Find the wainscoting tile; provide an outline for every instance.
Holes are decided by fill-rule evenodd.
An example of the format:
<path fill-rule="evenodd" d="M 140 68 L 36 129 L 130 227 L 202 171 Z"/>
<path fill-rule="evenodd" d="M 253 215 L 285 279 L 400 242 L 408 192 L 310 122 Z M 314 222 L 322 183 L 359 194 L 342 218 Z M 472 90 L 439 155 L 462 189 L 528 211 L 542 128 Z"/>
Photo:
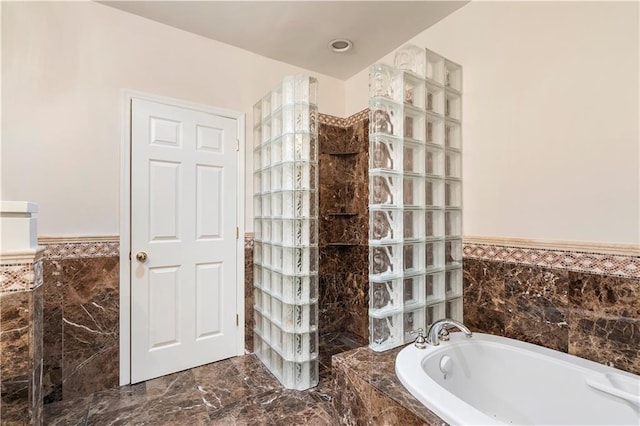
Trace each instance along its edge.
<path fill-rule="evenodd" d="M 22 424 L 31 420 L 34 414 L 32 405 L 33 367 L 32 357 L 34 349 L 31 344 L 33 337 L 33 323 L 31 314 L 33 291 L 19 291 L 0 294 L 0 376 L 1 380 L 0 393 L 0 418 L 3 424 Z"/>
<path fill-rule="evenodd" d="M 636 374 L 640 374 L 640 320 L 619 317 L 595 315 L 584 311 L 572 311 L 572 326 L 569 331 L 569 353 L 584 358 Z"/>
<path fill-rule="evenodd" d="M 63 288 L 63 357 L 62 366 L 63 398 L 70 398 L 87 395 L 92 392 L 117 386 L 119 370 L 119 261 L 117 257 L 98 257 L 61 260 Z"/>

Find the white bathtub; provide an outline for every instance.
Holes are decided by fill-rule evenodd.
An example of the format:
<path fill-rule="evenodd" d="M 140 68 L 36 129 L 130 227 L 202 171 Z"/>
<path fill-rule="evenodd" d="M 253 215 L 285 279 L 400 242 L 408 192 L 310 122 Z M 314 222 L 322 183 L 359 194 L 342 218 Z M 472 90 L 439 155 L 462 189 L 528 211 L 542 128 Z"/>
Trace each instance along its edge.
<path fill-rule="evenodd" d="M 635 375 L 553 350 L 514 340 L 475 332 L 472 338 L 467 338 L 461 333 L 451 333 L 450 341 L 420 350 L 412 344 L 403 349 L 396 358 L 396 374 L 409 392 L 433 412 L 452 425 L 480 425 L 503 424 L 526 425 L 640 425 L 640 376 Z"/>

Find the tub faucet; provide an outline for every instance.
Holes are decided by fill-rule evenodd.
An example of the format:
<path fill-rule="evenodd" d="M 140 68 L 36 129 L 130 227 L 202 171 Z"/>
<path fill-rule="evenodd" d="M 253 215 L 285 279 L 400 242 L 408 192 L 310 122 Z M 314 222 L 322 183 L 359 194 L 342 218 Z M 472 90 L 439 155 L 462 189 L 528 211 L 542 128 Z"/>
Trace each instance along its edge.
<path fill-rule="evenodd" d="M 466 337 L 468 338 L 472 337 L 472 332 L 462 323 L 452 319 L 443 319 L 437 321 L 431 325 L 429 329 L 427 339 L 427 343 L 433 346 L 439 345 L 439 341 L 441 340 L 445 341 L 449 340 L 449 332 L 446 330 L 451 327 L 456 328 L 465 333 Z"/>

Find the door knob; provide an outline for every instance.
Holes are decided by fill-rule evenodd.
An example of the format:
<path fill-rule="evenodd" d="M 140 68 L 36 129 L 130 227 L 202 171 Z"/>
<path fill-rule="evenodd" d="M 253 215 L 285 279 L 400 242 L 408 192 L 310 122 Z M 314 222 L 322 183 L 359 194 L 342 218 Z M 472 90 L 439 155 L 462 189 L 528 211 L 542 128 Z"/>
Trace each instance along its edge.
<path fill-rule="evenodd" d="M 145 252 L 138 252 L 136 255 L 136 259 L 141 262 L 143 262 L 147 260 L 147 253 Z"/>

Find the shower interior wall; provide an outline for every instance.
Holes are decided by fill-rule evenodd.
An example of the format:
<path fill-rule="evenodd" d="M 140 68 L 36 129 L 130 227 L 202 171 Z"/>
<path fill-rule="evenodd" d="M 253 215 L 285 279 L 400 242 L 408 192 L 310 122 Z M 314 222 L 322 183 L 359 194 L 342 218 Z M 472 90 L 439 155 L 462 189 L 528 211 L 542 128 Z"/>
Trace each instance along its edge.
<path fill-rule="evenodd" d="M 369 147 L 368 128 L 369 124 L 368 111 L 366 110 L 344 120 L 329 116 L 321 117 L 319 129 L 319 219 L 320 286 L 319 293 L 319 326 L 321 335 L 340 334 L 362 345 L 368 344 L 368 316 L 369 294 L 368 271 L 368 151 Z"/>

